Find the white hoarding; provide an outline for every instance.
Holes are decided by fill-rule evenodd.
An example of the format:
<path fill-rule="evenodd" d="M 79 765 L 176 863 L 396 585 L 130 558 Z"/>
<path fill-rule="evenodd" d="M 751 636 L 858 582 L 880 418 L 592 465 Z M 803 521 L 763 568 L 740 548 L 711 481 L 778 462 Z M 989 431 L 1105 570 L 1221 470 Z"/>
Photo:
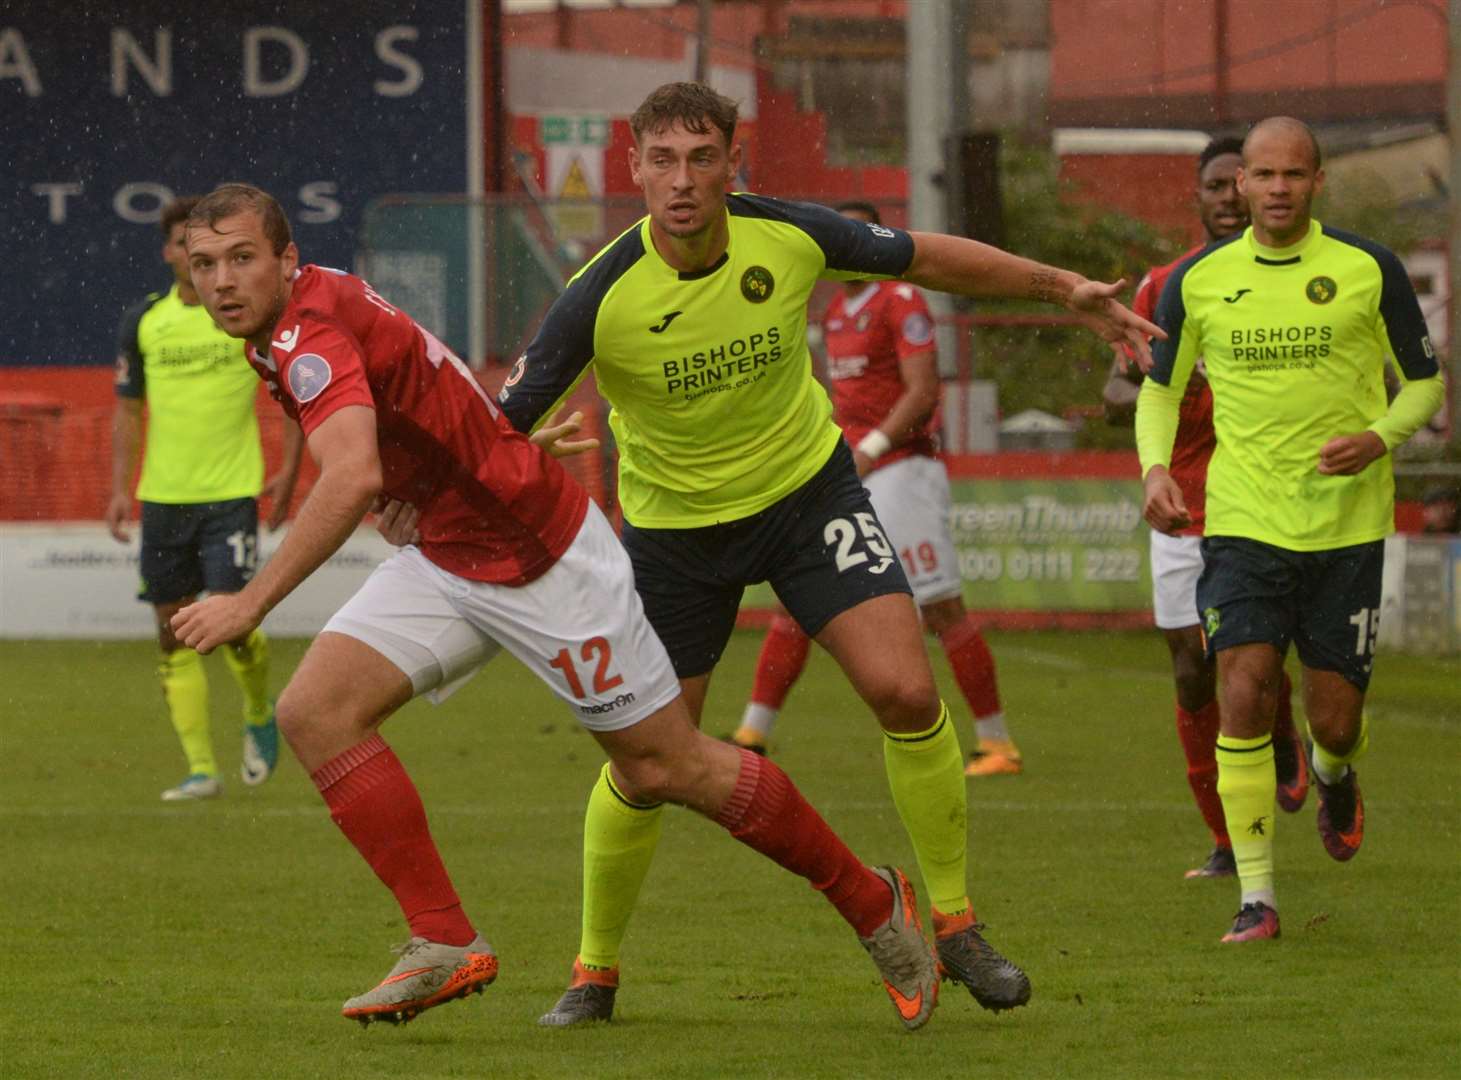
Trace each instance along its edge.
<path fill-rule="evenodd" d="M 102 638 L 106 639 L 151 638 L 155 633 L 152 608 L 136 599 L 139 582 L 136 524 L 131 544 L 118 544 L 101 524 L 50 524 L 41 525 L 9 524 L 0 527 L 0 639 Z M 268 616 L 263 627 L 276 636 L 310 636 L 318 632 L 330 615 L 359 587 L 371 570 L 393 551 L 373 528 L 362 527 L 338 552 Z M 261 560 L 271 556 L 285 534 L 261 532 Z"/>

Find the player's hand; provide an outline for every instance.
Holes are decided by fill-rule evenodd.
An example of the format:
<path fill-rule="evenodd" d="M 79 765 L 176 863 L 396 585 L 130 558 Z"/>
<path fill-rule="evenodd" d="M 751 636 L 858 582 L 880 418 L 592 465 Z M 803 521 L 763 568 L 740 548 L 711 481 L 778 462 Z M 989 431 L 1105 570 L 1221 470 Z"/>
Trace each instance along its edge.
<path fill-rule="evenodd" d="M 261 499 L 269 500 L 271 504 L 269 514 L 266 520 L 267 527 L 272 532 L 277 530 L 284 522 L 288 514 L 294 491 L 296 475 L 282 472 L 267 480 L 260 494 Z"/>
<path fill-rule="evenodd" d="M 1355 435 L 1339 436 L 1330 440 L 1321 448 L 1318 465 L 1318 472 L 1323 475 L 1357 475 L 1388 452 L 1382 437 L 1371 431 L 1366 431 Z"/>
<path fill-rule="evenodd" d="M 1179 487 L 1165 467 L 1157 465 L 1149 470 L 1144 481 L 1144 518 L 1154 530 L 1170 535 L 1192 523 Z"/>
<path fill-rule="evenodd" d="M 376 529 L 387 542 L 397 547 L 420 543 L 421 538 L 418 526 L 421 515 L 419 509 L 412 504 L 391 498 L 383 494 L 377 497 L 371 511 L 376 517 Z"/>
<path fill-rule="evenodd" d="M 119 542 L 125 543 L 130 541 L 132 533 L 124 526 L 131 509 L 132 500 L 130 495 L 124 494 L 115 494 L 110 499 L 105 514 L 105 522 L 112 537 Z"/>
<path fill-rule="evenodd" d="M 1149 343 L 1152 337 L 1165 340 L 1167 336 L 1158 326 L 1137 315 L 1115 299 L 1126 284 L 1123 279 L 1114 283 L 1084 281 L 1073 290 L 1067 302 L 1067 308 L 1082 316 L 1082 322 L 1108 342 L 1117 358 L 1130 355 L 1143 373 L 1150 372 L 1153 363 Z"/>
<path fill-rule="evenodd" d="M 207 654 L 220 645 L 242 639 L 256 627 L 263 618 L 243 593 L 215 594 L 181 609 L 171 618 L 171 626 L 176 639 L 201 654 Z"/>
<path fill-rule="evenodd" d="M 569 440 L 568 437 L 576 434 L 582 429 L 583 415 L 580 411 L 575 411 L 565 420 L 561 419 L 561 411 L 529 437 L 530 441 L 556 458 L 572 456 L 600 447 L 599 439 L 591 437 L 579 440 Z"/>

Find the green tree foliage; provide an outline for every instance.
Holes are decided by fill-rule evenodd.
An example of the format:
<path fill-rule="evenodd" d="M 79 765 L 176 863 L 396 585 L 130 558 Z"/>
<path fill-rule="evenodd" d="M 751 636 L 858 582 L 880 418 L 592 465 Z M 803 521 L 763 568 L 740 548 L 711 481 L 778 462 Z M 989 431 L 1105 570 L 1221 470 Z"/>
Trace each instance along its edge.
<path fill-rule="evenodd" d="M 1047 148 L 1007 139 L 1002 149 L 1001 180 L 1007 249 L 1038 261 L 1074 270 L 1096 280 L 1127 279 L 1127 301 L 1141 275 L 1149 268 L 1172 260 L 1184 249 L 1182 237 L 1163 233 L 1137 218 L 1101 207 L 1098 201 L 1060 179 L 1058 158 Z M 1078 444 L 1090 447 L 1129 447 L 1130 432 L 1109 427 L 1099 416 L 1101 392 L 1112 357 L 1108 347 L 1087 330 L 1068 326 L 976 327 L 972 342 L 974 376 L 997 381 L 1001 412 L 1007 416 L 1032 408 L 1084 422 Z M 1047 304 L 1012 302 L 980 302 L 974 310 L 977 315 L 1025 313 L 1049 316 L 1056 312 Z"/>
<path fill-rule="evenodd" d="M 1366 167 L 1354 167 L 1331 176 L 1316 201 L 1314 212 L 1321 222 L 1370 238 L 1401 255 L 1407 254 L 1426 238 L 1444 235 L 1446 227 L 1445 208 L 1438 202 L 1433 205 L 1404 205 L 1399 201 L 1389 181 L 1377 170 Z"/>

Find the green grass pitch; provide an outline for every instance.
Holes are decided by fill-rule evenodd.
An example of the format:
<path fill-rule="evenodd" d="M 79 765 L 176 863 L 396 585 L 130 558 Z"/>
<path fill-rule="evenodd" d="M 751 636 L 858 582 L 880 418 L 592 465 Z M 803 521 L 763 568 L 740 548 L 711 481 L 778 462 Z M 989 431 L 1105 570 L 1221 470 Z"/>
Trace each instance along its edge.
<path fill-rule="evenodd" d="M 406 1027 L 363 1030 L 339 1017 L 339 1003 L 381 978 L 407 934 L 393 901 L 335 829 L 311 785 L 291 758 L 262 789 L 238 782 L 237 695 L 220 658 L 208 661 L 225 797 L 207 804 L 162 805 L 157 793 L 182 777 L 183 762 L 161 707 L 149 644 L 9 643 L 0 644 L 0 928 L 0 1077 L 432 1078 L 1019 1077 L 1453 1077 L 1461 1074 L 1461 816 L 1461 661 L 1382 655 L 1371 694 L 1372 750 L 1359 768 L 1368 811 L 1365 849 L 1347 866 L 1327 859 L 1314 830 L 1314 801 L 1277 825 L 1281 941 L 1228 948 L 1217 943 L 1238 905 L 1235 884 L 1181 878 L 1208 850 L 1174 733 L 1166 652 L 1156 634 L 992 634 L 1010 725 L 1028 760 L 1027 775 L 970 784 L 971 893 L 993 941 L 1032 976 L 1031 1006 L 995 1017 L 952 986 L 922 1032 L 904 1035 L 868 960 L 832 909 L 806 887 L 688 813 L 674 810 L 626 943 L 616 1023 L 591 1030 L 547 1031 L 533 1024 L 562 988 L 577 944 L 582 804 L 602 757 L 568 712 L 508 657 L 497 660 L 445 706 L 410 705 L 384 731 L 414 776 L 468 912 L 502 957 L 501 977 L 484 995 L 433 1010 Z M 775 757 L 862 857 L 913 868 L 912 854 L 889 801 L 876 728 L 827 657 L 815 654 L 772 742 Z M 711 689 L 706 730 L 726 732 L 738 717 L 760 639 L 738 633 Z M 276 682 L 294 667 L 304 643 L 276 641 Z M 955 701 L 962 740 L 971 738 L 967 712 Z"/>

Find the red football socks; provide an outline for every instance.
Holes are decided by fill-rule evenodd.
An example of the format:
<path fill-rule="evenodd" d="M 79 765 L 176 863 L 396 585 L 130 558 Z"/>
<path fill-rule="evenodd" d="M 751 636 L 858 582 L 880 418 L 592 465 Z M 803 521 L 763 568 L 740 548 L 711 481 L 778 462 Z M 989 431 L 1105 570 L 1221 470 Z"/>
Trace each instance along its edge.
<path fill-rule="evenodd" d="M 1221 800 L 1217 791 L 1216 743 L 1221 713 L 1215 699 L 1195 713 L 1176 705 L 1176 726 L 1188 764 L 1187 777 L 1199 809 L 1218 846 L 1231 847 Z"/>
<path fill-rule="evenodd" d="M 975 719 L 999 714 L 1001 710 L 994 659 L 988 646 L 973 617 L 967 613 L 962 619 L 940 633 L 939 638 L 956 680 L 970 707 Z"/>
<path fill-rule="evenodd" d="M 862 937 L 868 937 L 891 916 L 893 897 L 886 883 L 860 861 L 800 793 L 788 776 L 773 762 L 749 751 L 741 750 L 741 767 L 734 792 L 714 819 L 740 841 L 807 880 L 829 900 Z"/>
<path fill-rule="evenodd" d="M 773 619 L 763 642 L 755 671 L 751 700 L 755 703 L 779 710 L 806 664 L 811 644 L 810 639 L 789 616 L 777 613 Z"/>
<path fill-rule="evenodd" d="M 392 750 L 377 733 L 322 765 L 311 777 L 329 808 L 333 820 L 396 898 L 414 936 L 454 946 L 467 945 L 476 933 L 465 915 L 430 834 L 424 808 L 416 788 Z"/>

